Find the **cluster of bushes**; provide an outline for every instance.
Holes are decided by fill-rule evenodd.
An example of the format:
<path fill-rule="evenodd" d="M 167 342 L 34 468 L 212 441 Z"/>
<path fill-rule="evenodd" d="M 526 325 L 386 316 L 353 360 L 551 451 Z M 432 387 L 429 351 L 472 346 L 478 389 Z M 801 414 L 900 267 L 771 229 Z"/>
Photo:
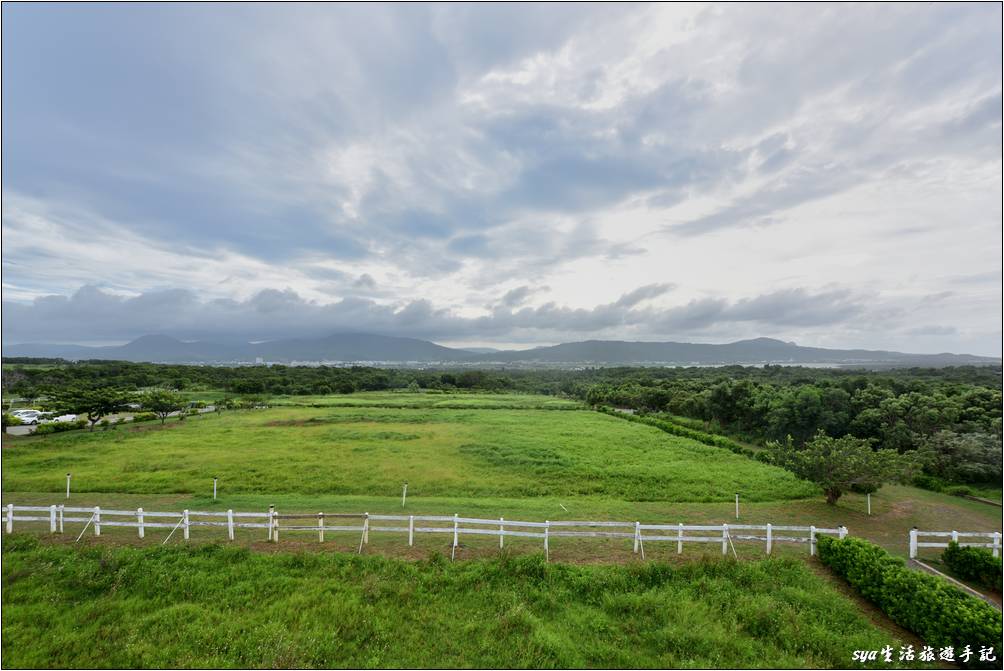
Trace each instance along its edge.
<path fill-rule="evenodd" d="M 942 555 L 942 559 L 955 575 L 964 580 L 968 580 L 997 591 L 1002 591 L 1002 562 L 1000 558 L 994 557 L 991 551 L 985 548 L 969 547 L 963 547 L 955 542 L 950 542 L 949 546 Z"/>
<path fill-rule="evenodd" d="M 134 415 L 131 422 L 143 422 L 152 421 L 158 419 L 157 415 L 152 412 L 142 412 Z"/>
<path fill-rule="evenodd" d="M 13 415 L 6 413 L 2 413 L 2 428 L 5 429 L 9 426 L 18 426 L 22 425 L 22 421 L 17 417 Z"/>
<path fill-rule="evenodd" d="M 906 568 L 902 559 L 894 557 L 880 547 L 859 538 L 838 539 L 821 536 L 817 541 L 820 560 L 848 582 L 863 596 L 877 606 L 895 622 L 916 634 L 927 644 L 935 647 L 952 646 L 959 650 L 968 645 L 975 650 L 984 645 L 998 647 L 1002 625 L 1001 613 L 985 602 L 962 592 L 940 578 Z M 978 665 L 974 656 L 968 666 Z"/>
<path fill-rule="evenodd" d="M 912 480 L 913 485 L 922 489 L 946 494 L 954 496 L 971 496 L 975 495 L 974 489 L 967 485 L 961 485 L 946 483 L 943 479 L 922 473 L 915 476 Z"/>
<path fill-rule="evenodd" d="M 34 431 L 34 435 L 43 435 L 81 429 L 87 426 L 87 419 L 78 419 L 78 420 L 66 422 L 56 422 L 39 424 Z"/>
<path fill-rule="evenodd" d="M 645 416 L 623 413 L 606 406 L 601 406 L 600 411 L 632 422 L 650 425 L 670 434 L 691 439 L 706 445 L 727 449 L 737 454 L 762 461 L 769 461 L 768 455 L 742 446 L 726 437 L 701 431 L 668 421 Z"/>

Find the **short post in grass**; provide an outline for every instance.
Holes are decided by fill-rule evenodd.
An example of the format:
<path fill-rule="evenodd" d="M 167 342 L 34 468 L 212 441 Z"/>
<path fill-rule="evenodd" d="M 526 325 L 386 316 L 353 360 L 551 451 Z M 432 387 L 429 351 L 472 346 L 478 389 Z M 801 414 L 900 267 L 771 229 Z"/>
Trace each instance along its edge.
<path fill-rule="evenodd" d="M 678 541 L 677 546 L 678 554 L 682 554 L 683 548 L 683 542 L 684 526 L 681 522 L 678 525 Z"/>
<path fill-rule="evenodd" d="M 50 509 L 50 533 L 56 534 L 57 525 L 56 520 L 56 506 L 51 504 Z"/>
<path fill-rule="evenodd" d="M 994 532 L 993 541 L 992 556 L 996 558 L 1000 556 L 1001 542 L 1001 534 L 998 532 Z"/>
<path fill-rule="evenodd" d="M 728 547 L 728 525 L 723 523 L 722 528 L 722 552 L 723 556 L 727 555 Z"/>
<path fill-rule="evenodd" d="M 766 554 L 769 555 L 772 553 L 772 527 L 771 523 L 767 523 L 766 528 Z"/>
<path fill-rule="evenodd" d="M 95 505 L 93 516 L 93 523 L 95 532 L 95 536 L 100 536 L 101 526 L 100 507 Z"/>
<path fill-rule="evenodd" d="M 6 527 L 5 529 L 8 534 L 12 533 L 13 527 L 13 516 L 14 518 L 13 504 L 8 504 L 6 514 Z"/>
<path fill-rule="evenodd" d="M 227 514 L 228 540 L 233 541 L 234 539 L 234 517 L 232 509 L 228 509 Z"/>
<path fill-rule="evenodd" d="M 740 516 L 739 509 L 739 493 L 735 493 L 735 516 L 737 520 L 738 520 Z"/>
<path fill-rule="evenodd" d="M 909 559 L 915 559 L 917 555 L 917 534 L 918 529 L 915 525 L 909 532 Z"/>
<path fill-rule="evenodd" d="M 64 533 L 64 527 L 65 505 L 60 503 L 59 510 L 59 521 L 58 525 L 60 534 Z"/>
<path fill-rule="evenodd" d="M 545 520 L 544 539 L 545 561 L 549 561 L 549 521 Z"/>
<path fill-rule="evenodd" d="M 408 541 L 409 547 L 413 547 L 414 543 L 414 515 L 410 515 L 409 520 Z"/>
<path fill-rule="evenodd" d="M 273 525 L 274 509 L 274 504 L 270 504 L 268 512 L 267 535 L 267 541 L 273 541 L 273 533 L 272 529 Z"/>
<path fill-rule="evenodd" d="M 871 494 L 867 492 L 866 496 L 867 506 L 867 515 L 871 516 Z"/>
<path fill-rule="evenodd" d="M 810 556 L 814 556 L 815 552 L 816 536 L 816 529 L 814 525 L 810 525 L 809 548 Z"/>
<path fill-rule="evenodd" d="M 66 499 L 70 498 L 71 473 L 68 472 L 66 475 Z"/>
<path fill-rule="evenodd" d="M 402 507 L 405 507 L 407 493 L 408 483 L 404 482 L 403 486 L 402 499 Z"/>
<path fill-rule="evenodd" d="M 458 514 L 455 513 L 454 516 L 453 539 L 453 544 L 451 554 L 451 560 L 455 560 L 455 554 L 458 543 Z"/>
<path fill-rule="evenodd" d="M 217 483 L 218 479 L 217 477 L 213 477 L 213 501 L 217 500 Z"/>
<path fill-rule="evenodd" d="M 500 550 L 504 548 L 504 518 L 500 516 L 499 540 L 499 546 Z"/>
<path fill-rule="evenodd" d="M 636 521 L 635 525 L 634 540 L 633 549 L 633 553 L 637 554 L 639 550 L 640 534 L 640 522 Z"/>
<path fill-rule="evenodd" d="M 144 520 L 144 512 L 142 507 L 137 509 L 137 516 L 138 538 L 143 539 L 145 535 Z"/>
<path fill-rule="evenodd" d="M 185 509 L 183 512 L 183 537 L 185 541 L 189 540 L 190 534 L 189 509 Z"/>
<path fill-rule="evenodd" d="M 319 543 L 324 543 L 324 513 L 319 511 L 318 516 L 318 523 Z"/>
<path fill-rule="evenodd" d="M 958 532 L 954 530 L 951 533 L 951 538 L 953 543 L 958 543 Z"/>

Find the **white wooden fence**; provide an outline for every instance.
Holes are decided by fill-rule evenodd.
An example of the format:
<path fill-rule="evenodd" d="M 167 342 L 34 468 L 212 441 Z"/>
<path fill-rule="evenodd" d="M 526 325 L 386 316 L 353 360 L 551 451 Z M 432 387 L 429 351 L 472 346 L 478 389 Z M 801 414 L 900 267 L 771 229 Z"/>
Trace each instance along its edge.
<path fill-rule="evenodd" d="M 63 533 L 65 523 L 86 523 L 77 539 L 92 525 L 95 535 L 100 537 L 102 527 L 129 527 L 137 529 L 139 538 L 145 538 L 145 529 L 172 529 L 164 543 L 181 527 L 183 539 L 189 539 L 191 527 L 226 527 L 229 540 L 234 540 L 234 529 L 266 529 L 268 541 L 278 542 L 282 533 L 317 533 L 319 543 L 325 541 L 325 532 L 354 532 L 360 534 L 359 552 L 368 544 L 370 533 L 407 533 L 408 545 L 413 547 L 416 534 L 452 534 L 452 552 L 454 558 L 461 536 L 496 536 L 502 549 L 507 537 L 540 539 L 548 559 L 551 538 L 618 538 L 632 541 L 634 552 L 645 557 L 645 543 L 674 542 L 681 554 L 685 543 L 721 543 L 722 554 L 735 553 L 734 542 L 764 542 L 766 554 L 771 554 L 774 543 L 806 543 L 811 555 L 815 554 L 816 538 L 820 533 L 845 538 L 847 527 L 823 528 L 812 526 L 728 524 L 715 525 L 643 524 L 639 522 L 547 520 L 543 522 L 461 517 L 457 515 L 390 515 L 363 513 L 337 513 L 281 514 L 271 507 L 268 512 L 212 512 L 184 510 L 180 512 L 154 512 L 142 510 L 116 510 L 59 505 L 43 506 L 19 506 L 9 503 L 6 508 L 6 533 L 12 533 L 15 522 L 48 522 L 50 533 Z"/>
<path fill-rule="evenodd" d="M 1001 548 L 1001 532 L 970 532 L 948 531 L 923 531 L 916 529 L 912 529 L 909 534 L 909 558 L 916 559 L 919 548 L 947 548 L 950 541 L 955 542 L 964 547 L 976 547 L 991 548 L 994 557 L 999 557 Z M 944 539 L 937 541 L 922 541 L 921 537 Z M 981 541 L 968 541 L 963 539 L 985 539 Z M 985 541 L 990 538 L 990 542 Z"/>

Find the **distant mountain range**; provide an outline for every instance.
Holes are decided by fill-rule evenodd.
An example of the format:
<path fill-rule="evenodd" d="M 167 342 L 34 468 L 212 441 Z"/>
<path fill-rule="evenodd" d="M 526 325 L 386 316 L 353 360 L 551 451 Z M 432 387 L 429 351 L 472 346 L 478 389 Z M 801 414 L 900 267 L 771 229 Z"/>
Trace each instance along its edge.
<path fill-rule="evenodd" d="M 662 365 L 795 364 L 900 366 L 1000 365 L 1000 358 L 960 354 L 912 354 L 888 351 L 828 349 L 802 346 L 769 338 L 759 338 L 724 344 L 706 344 L 671 342 L 640 342 L 591 340 L 523 350 L 462 349 L 445 347 L 424 340 L 368 334 L 336 334 L 317 339 L 286 339 L 256 343 L 226 344 L 198 341 L 188 342 L 162 335 L 144 336 L 121 346 L 90 347 L 77 345 L 20 344 L 2 348 L 4 357 L 31 357 L 120 360 L 142 362 L 230 364 L 263 362 L 416 364 L 561 366 L 578 365 Z"/>

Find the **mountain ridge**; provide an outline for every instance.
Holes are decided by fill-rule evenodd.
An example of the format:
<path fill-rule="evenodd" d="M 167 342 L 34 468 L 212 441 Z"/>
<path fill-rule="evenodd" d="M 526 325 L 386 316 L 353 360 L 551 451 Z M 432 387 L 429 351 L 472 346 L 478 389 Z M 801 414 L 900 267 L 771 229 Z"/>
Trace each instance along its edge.
<path fill-rule="evenodd" d="M 584 364 L 597 365 L 665 364 L 679 365 L 778 364 L 889 365 L 1000 365 L 1001 358 L 951 353 L 919 354 L 877 350 L 806 347 L 772 338 L 761 337 L 720 344 L 658 341 L 587 340 L 521 350 L 480 351 L 447 347 L 422 339 L 362 333 L 337 333 L 318 338 L 295 338 L 251 343 L 225 344 L 203 341 L 184 341 L 162 334 L 143 335 L 123 345 L 94 347 L 37 343 L 16 344 L 2 348 L 4 357 L 48 357 L 72 359 L 108 359 L 140 362 L 234 364 L 260 361 L 280 363 L 303 362 L 460 364 L 464 365 L 521 364 L 544 366 Z"/>

